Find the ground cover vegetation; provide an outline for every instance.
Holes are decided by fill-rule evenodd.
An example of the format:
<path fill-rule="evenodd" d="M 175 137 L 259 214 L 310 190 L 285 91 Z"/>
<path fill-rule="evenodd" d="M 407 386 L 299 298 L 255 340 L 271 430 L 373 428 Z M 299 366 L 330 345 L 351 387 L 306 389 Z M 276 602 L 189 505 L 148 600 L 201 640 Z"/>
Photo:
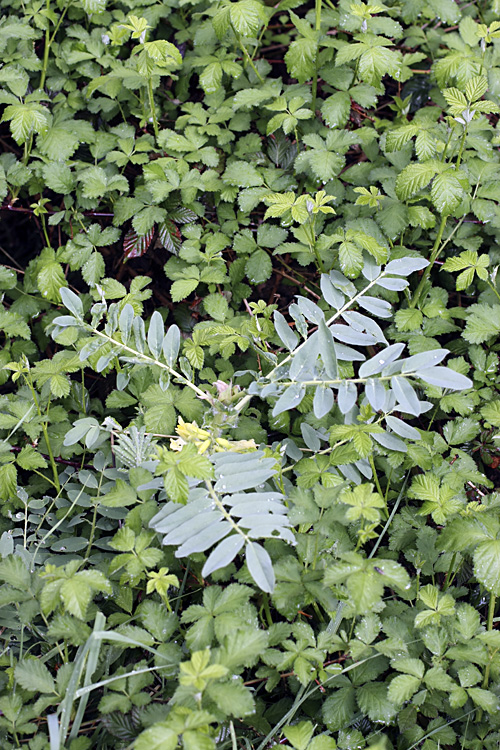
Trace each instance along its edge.
<path fill-rule="evenodd" d="M 493 749 L 500 743 L 500 640 L 497 599 L 500 595 L 499 392 L 500 290 L 497 278 L 500 230 L 500 4 L 499 0 L 273 1 L 247 0 L 3 0 L 0 24 L 1 87 L 0 362 L 0 746 L 31 749 L 264 750 L 277 745 L 294 750 Z"/>

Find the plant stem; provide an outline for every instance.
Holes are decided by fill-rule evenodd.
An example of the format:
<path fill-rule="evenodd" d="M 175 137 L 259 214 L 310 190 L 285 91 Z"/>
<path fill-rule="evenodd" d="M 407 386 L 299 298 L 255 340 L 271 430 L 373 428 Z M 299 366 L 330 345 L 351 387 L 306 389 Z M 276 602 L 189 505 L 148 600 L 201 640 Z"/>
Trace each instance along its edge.
<path fill-rule="evenodd" d="M 44 54 L 41 74 L 39 88 L 42 89 L 44 88 L 48 65 L 50 46 L 50 34 L 49 25 L 48 25 L 45 33 L 45 37 Z M 50 0 L 47 0 L 46 9 L 49 16 L 50 10 Z M 49 24 L 49 20 L 47 17 L 47 23 Z"/>
<path fill-rule="evenodd" d="M 365 287 L 356 294 L 353 298 L 349 300 L 330 318 L 326 322 L 327 328 L 336 320 L 344 314 L 352 305 L 356 303 L 358 299 L 366 293 L 374 286 L 387 274 L 384 270 L 377 278 L 373 280 Z M 272 369 L 266 376 L 266 380 L 271 380 L 276 371 L 293 359 L 294 356 L 307 344 L 309 339 L 307 338 L 290 354 L 281 362 Z M 247 394 L 235 405 L 235 411 L 240 412 L 252 398 L 252 394 Z M 308 381 L 308 384 L 318 384 L 324 381 Z M 365 379 L 353 379 L 352 382 L 365 382 Z M 328 381 L 332 383 L 342 382 L 341 380 Z"/>
<path fill-rule="evenodd" d="M 459 168 L 461 161 L 465 144 L 466 137 L 468 132 L 466 127 L 465 126 L 460 144 L 459 151 L 457 158 L 457 161 L 455 167 L 456 171 Z"/>
<path fill-rule="evenodd" d="M 441 248 L 440 245 L 449 214 L 442 216 L 441 222 L 436 239 L 431 254 L 429 261 L 429 265 L 424 270 L 422 277 L 414 295 L 410 303 L 410 308 L 415 308 L 419 301 L 434 264 L 444 247 L 451 238 L 451 234 Z M 464 129 L 455 166 L 455 172 L 459 167 L 462 159 L 467 133 L 467 126 Z M 459 228 L 457 226 L 452 234 Z M 445 147 L 447 148 L 449 140 Z M 459 225 L 464 221 L 462 220 Z"/>
<path fill-rule="evenodd" d="M 315 29 L 318 34 L 316 53 L 315 68 L 312 83 L 312 96 L 311 109 L 314 115 L 316 111 L 317 88 L 318 76 L 318 64 L 319 42 L 319 34 L 321 27 L 321 10 L 322 0 L 315 0 Z"/>
<path fill-rule="evenodd" d="M 272 615 L 271 614 L 269 602 L 269 597 L 267 593 L 263 591 L 263 604 L 264 612 L 266 616 L 266 620 L 269 627 L 273 625 Z"/>
<path fill-rule="evenodd" d="M 439 255 L 441 248 L 440 246 L 444 231 L 447 223 L 448 215 L 442 216 L 442 218 L 438 233 L 431 254 L 429 261 L 429 264 L 424 271 L 418 286 L 410 302 L 409 307 L 411 308 L 415 308 L 419 301 L 426 283 L 429 277 L 432 268 L 435 261 Z"/>
<path fill-rule="evenodd" d="M 51 247 L 50 240 L 48 234 L 46 225 L 45 216 L 41 214 L 40 219 L 43 233 L 46 244 L 46 246 L 50 248 Z"/>
<path fill-rule="evenodd" d="M 496 603 L 496 596 L 492 593 L 490 593 L 490 597 L 488 610 L 487 625 L 487 631 L 493 631 L 493 622 Z M 483 689 L 487 689 L 489 683 L 489 679 L 491 662 L 491 657 L 486 667 L 484 677 L 482 685 Z"/>
<path fill-rule="evenodd" d="M 153 127 L 155 135 L 155 139 L 158 140 L 159 130 L 154 101 L 153 93 L 152 80 L 152 76 L 149 76 L 148 81 L 148 94 L 150 109 L 152 117 L 153 123 Z"/>
<path fill-rule="evenodd" d="M 316 246 L 316 237 L 314 229 L 314 219 L 312 219 L 309 224 L 310 234 L 310 247 L 313 252 L 315 256 L 319 271 L 322 273 L 325 273 L 325 268 L 322 259 L 318 250 Z"/>
<path fill-rule="evenodd" d="M 383 500 L 385 496 L 380 484 L 379 478 L 376 469 L 374 460 L 373 455 L 369 455 L 369 461 L 373 474 L 374 481 L 378 492 Z M 388 518 L 388 511 L 386 506 L 384 509 L 385 513 L 385 517 Z"/>
<path fill-rule="evenodd" d="M 443 592 L 447 590 L 451 584 L 456 574 L 453 573 L 455 566 L 457 556 L 457 552 L 454 552 L 446 575 L 445 582 L 443 588 Z"/>
<path fill-rule="evenodd" d="M 495 294 L 499 300 L 500 302 L 500 295 L 495 286 L 489 281 L 488 279 L 487 284 L 490 288 Z"/>
<path fill-rule="evenodd" d="M 52 35 L 51 37 L 48 27 L 46 30 L 44 52 L 42 68 L 39 87 L 40 89 L 44 88 L 47 73 L 50 49 L 52 44 L 65 16 L 68 9 L 71 4 L 71 0 L 69 0 L 66 4 Z M 46 9 L 50 12 L 50 0 L 47 0 Z"/>
<path fill-rule="evenodd" d="M 61 489 L 57 467 L 54 457 L 49 437 L 47 424 L 42 420 L 41 427 L 47 447 L 47 452 L 53 473 L 54 481 L 54 485 L 58 495 Z M 39 417 L 43 420 L 43 416 L 34 387 L 31 381 L 31 378 L 25 377 L 25 381 L 31 392 Z M 49 412 L 50 400 L 47 406 L 47 417 Z"/>
<path fill-rule="evenodd" d="M 496 596 L 492 593 L 490 593 L 490 597 L 488 609 L 487 624 L 487 631 L 493 630 L 494 613 L 496 604 Z M 488 689 L 491 662 L 494 655 L 490 653 L 490 657 L 488 662 L 486 665 L 482 685 L 482 689 Z M 483 715 L 483 710 L 479 708 L 476 715 L 476 721 L 477 723 L 481 722 Z"/>
<path fill-rule="evenodd" d="M 241 37 L 234 27 L 234 26 L 231 22 L 231 27 L 236 37 L 239 46 L 243 54 L 245 59 L 252 69 L 261 84 L 264 85 L 264 80 L 261 76 L 257 69 L 244 44 L 241 39 Z"/>
<path fill-rule="evenodd" d="M 132 348 L 127 346 L 119 341 L 96 329 L 91 326 L 87 327 L 95 334 L 106 340 L 115 346 L 124 350 L 148 362 L 152 365 L 156 365 L 161 368 L 169 372 L 172 376 L 177 378 L 185 385 L 193 390 L 200 399 L 209 401 L 212 404 L 212 396 L 202 390 L 180 373 L 175 370 L 168 365 L 161 362 Z"/>

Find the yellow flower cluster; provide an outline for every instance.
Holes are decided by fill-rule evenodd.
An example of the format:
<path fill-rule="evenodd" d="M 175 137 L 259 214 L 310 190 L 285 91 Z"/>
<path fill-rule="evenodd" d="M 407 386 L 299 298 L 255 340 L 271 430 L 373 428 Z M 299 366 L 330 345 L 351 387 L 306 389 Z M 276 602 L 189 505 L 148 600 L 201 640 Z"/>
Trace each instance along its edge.
<path fill-rule="evenodd" d="M 206 430 L 199 427 L 196 422 L 187 423 L 179 416 L 176 432 L 180 437 L 170 440 L 170 449 L 174 451 L 180 451 L 185 444 L 192 443 L 198 448 L 198 453 L 203 454 L 210 448 L 215 452 L 229 451 L 242 453 L 257 450 L 257 446 L 254 440 L 245 440 L 233 441 L 220 437 L 215 437 Z"/>

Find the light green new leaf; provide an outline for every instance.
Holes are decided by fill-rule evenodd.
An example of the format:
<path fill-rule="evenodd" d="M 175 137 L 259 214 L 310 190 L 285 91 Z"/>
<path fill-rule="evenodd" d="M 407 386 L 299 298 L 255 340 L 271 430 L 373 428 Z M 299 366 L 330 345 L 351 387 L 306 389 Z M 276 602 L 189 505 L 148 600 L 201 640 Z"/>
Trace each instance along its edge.
<path fill-rule="evenodd" d="M 175 281 L 172 285 L 170 292 L 171 296 L 173 302 L 179 302 L 187 297 L 197 288 L 199 281 L 197 278 L 188 278 Z"/>
<path fill-rule="evenodd" d="M 311 39 L 305 38 L 299 38 L 291 43 L 284 58 L 288 72 L 292 77 L 297 79 L 300 83 L 304 83 L 314 75 L 315 69 L 315 63 L 317 52 L 317 42 Z"/>
<path fill-rule="evenodd" d="M 263 7 L 260 3 L 255 0 L 241 0 L 230 3 L 230 17 L 231 23 L 236 31 L 243 36 L 253 36 L 257 31 L 262 20 L 266 18 Z"/>
<path fill-rule="evenodd" d="M 477 705 L 484 710 L 491 714 L 495 714 L 498 710 L 498 697 L 493 692 L 477 687 L 468 688 L 467 692 L 474 702 Z"/>
<path fill-rule="evenodd" d="M 407 674 L 399 674 L 391 682 L 388 689 L 388 696 L 391 701 L 397 705 L 400 705 L 409 700 L 420 687 L 421 679 L 418 677 Z"/>
<path fill-rule="evenodd" d="M 464 192 L 461 184 L 452 169 L 437 175 L 433 181 L 431 189 L 431 195 L 432 201 L 437 210 L 443 215 L 447 215 L 453 211 L 459 204 L 462 199 Z"/>
<path fill-rule="evenodd" d="M 474 76 L 467 81 L 465 88 L 465 93 L 467 98 L 470 102 L 474 102 L 482 98 L 486 92 L 488 88 L 488 81 L 486 76 Z"/>
<path fill-rule="evenodd" d="M 200 84 L 206 94 L 211 94 L 216 92 L 221 87 L 223 71 L 220 62 L 216 61 L 215 62 L 209 63 L 203 70 L 199 78 Z"/>
<path fill-rule="evenodd" d="M 139 735 L 134 744 L 134 750 L 175 750 L 178 746 L 178 735 L 168 726 L 167 722 L 157 722 L 151 727 Z"/>
<path fill-rule="evenodd" d="M 286 726 L 283 730 L 283 734 L 296 750 L 306 750 L 314 733 L 314 727 L 310 721 L 303 721 L 293 726 Z"/>
<path fill-rule="evenodd" d="M 396 191 L 399 198 L 404 201 L 412 197 L 422 189 L 428 185 L 431 180 L 435 175 L 437 171 L 437 167 L 433 161 L 421 163 L 411 163 L 399 174 L 396 183 Z"/>

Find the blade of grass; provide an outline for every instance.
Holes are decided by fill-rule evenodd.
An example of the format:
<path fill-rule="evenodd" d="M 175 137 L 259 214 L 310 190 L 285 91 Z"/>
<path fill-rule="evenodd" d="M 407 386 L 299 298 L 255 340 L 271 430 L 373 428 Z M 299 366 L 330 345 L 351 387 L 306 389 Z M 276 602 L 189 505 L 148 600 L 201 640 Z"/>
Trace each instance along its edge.
<path fill-rule="evenodd" d="M 94 639 L 88 655 L 84 681 L 84 686 L 89 685 L 92 677 L 97 667 L 98 660 L 102 639 L 96 639 L 94 635 Z M 90 693 L 86 693 L 81 697 L 74 721 L 73 722 L 69 738 L 71 740 L 75 739 L 78 735 L 83 719 Z M 96 616 L 94 628 L 94 632 L 103 627 L 105 622 L 104 615 L 99 612 Z M 75 691 L 74 700 L 77 700 L 77 691 Z"/>
<path fill-rule="evenodd" d="M 60 717 L 60 741 L 59 750 L 64 750 L 69 728 L 70 719 L 76 691 L 85 666 L 86 659 L 91 649 L 95 648 L 95 632 L 103 627 L 105 623 L 105 616 L 100 612 L 98 612 L 94 624 L 94 630 L 89 637 L 84 645 L 78 650 L 74 665 L 73 672 L 69 681 L 65 697 L 61 704 Z M 100 647 L 98 643 L 97 648 Z"/>

